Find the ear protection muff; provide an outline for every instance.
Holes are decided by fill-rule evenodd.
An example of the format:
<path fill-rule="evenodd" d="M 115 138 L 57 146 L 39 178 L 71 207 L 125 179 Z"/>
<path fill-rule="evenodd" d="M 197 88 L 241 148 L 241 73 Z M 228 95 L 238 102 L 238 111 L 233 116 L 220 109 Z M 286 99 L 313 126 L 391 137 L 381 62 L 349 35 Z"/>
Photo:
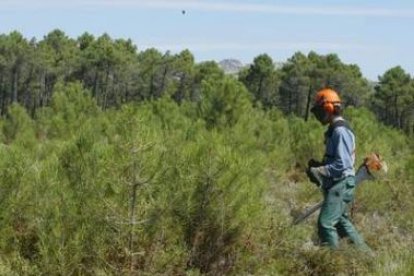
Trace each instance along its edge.
<path fill-rule="evenodd" d="M 330 114 L 333 114 L 334 110 L 334 105 L 330 102 L 324 102 L 322 105 L 322 106 L 325 111 L 326 112 Z"/>
<path fill-rule="evenodd" d="M 332 114 L 337 115 L 339 115 L 341 113 L 342 107 L 341 102 L 332 102 L 334 103 L 330 103 L 333 109 Z"/>
<path fill-rule="evenodd" d="M 329 115 L 337 115 L 339 114 L 341 110 L 341 106 L 340 102 L 329 102 L 325 101 L 320 104 L 313 106 L 310 111 L 312 112 L 319 121 L 326 121 Z"/>
<path fill-rule="evenodd" d="M 323 110 L 329 114 L 338 114 L 340 112 L 341 108 L 341 104 L 340 102 L 336 102 L 324 101 L 319 105 L 323 108 Z"/>

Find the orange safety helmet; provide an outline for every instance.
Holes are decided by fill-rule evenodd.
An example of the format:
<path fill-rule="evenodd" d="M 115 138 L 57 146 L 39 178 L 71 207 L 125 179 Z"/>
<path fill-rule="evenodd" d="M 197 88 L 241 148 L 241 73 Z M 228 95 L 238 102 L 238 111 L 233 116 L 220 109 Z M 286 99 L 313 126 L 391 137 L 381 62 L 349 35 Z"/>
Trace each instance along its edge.
<path fill-rule="evenodd" d="M 322 107 L 324 111 L 330 114 L 333 114 L 337 112 L 341 107 L 341 101 L 337 92 L 332 89 L 328 88 L 327 88 L 320 90 L 316 95 L 315 100 L 315 104 L 314 106 Z"/>

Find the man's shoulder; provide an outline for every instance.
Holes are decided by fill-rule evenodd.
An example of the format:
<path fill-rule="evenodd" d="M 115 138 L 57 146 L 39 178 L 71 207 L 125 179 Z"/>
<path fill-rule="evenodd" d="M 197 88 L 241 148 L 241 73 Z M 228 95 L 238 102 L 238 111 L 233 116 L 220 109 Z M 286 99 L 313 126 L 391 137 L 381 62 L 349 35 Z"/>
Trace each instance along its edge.
<path fill-rule="evenodd" d="M 341 117 L 337 120 L 336 120 L 331 124 L 330 125 L 326 133 L 327 136 L 330 137 L 333 135 L 339 135 L 347 133 L 349 133 L 353 134 L 353 132 L 349 124 L 346 120 Z"/>
<path fill-rule="evenodd" d="M 333 132 L 332 136 L 335 137 L 334 139 L 338 139 L 337 138 L 342 139 L 339 137 L 342 137 L 344 139 L 351 139 L 351 140 L 355 139 L 355 136 L 353 132 L 350 127 L 344 126 L 337 126 L 333 131 Z"/>
<path fill-rule="evenodd" d="M 352 129 L 350 127 L 346 126 L 338 126 L 333 129 L 333 133 L 339 133 L 337 134 L 344 133 L 353 133 Z"/>

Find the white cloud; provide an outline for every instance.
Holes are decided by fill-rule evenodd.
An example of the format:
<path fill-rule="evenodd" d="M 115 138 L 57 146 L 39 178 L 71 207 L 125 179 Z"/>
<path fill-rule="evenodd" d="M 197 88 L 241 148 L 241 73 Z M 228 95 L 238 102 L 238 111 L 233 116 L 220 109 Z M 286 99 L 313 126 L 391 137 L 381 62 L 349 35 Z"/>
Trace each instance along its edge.
<path fill-rule="evenodd" d="M 75 8 L 88 7 L 97 8 L 101 7 L 124 8 L 151 9 L 182 9 L 200 11 L 231 12 L 238 13 L 260 13 L 275 14 L 298 15 L 309 15 L 348 16 L 390 17 L 407 17 L 414 18 L 414 9 L 391 9 L 383 7 L 371 7 L 340 5 L 331 5 L 317 6 L 309 4 L 305 5 L 267 4 L 231 2 L 204 0 L 103 0 L 40 0 L 36 1 L 28 0 L 0 0 L 0 9 L 13 8 L 43 8 L 47 7 L 52 8 L 56 7 L 65 8 Z"/>

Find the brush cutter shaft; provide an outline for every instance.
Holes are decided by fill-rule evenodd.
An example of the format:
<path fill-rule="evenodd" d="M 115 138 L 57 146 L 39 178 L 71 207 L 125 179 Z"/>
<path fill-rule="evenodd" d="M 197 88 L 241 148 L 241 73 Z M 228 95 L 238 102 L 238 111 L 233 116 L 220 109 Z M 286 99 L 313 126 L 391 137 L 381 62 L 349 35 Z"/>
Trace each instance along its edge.
<path fill-rule="evenodd" d="M 370 169 L 374 170 L 378 170 L 382 169 L 384 163 L 380 160 L 380 158 L 378 154 L 372 154 L 365 158 L 364 163 L 360 166 L 355 175 L 355 185 L 357 186 L 361 183 L 366 180 L 373 180 L 374 178 L 370 171 Z M 303 221 L 311 215 L 321 208 L 323 201 L 322 201 L 307 209 L 293 221 L 294 225 L 298 224 Z M 372 165 L 374 162 L 380 164 L 378 165 Z"/>

